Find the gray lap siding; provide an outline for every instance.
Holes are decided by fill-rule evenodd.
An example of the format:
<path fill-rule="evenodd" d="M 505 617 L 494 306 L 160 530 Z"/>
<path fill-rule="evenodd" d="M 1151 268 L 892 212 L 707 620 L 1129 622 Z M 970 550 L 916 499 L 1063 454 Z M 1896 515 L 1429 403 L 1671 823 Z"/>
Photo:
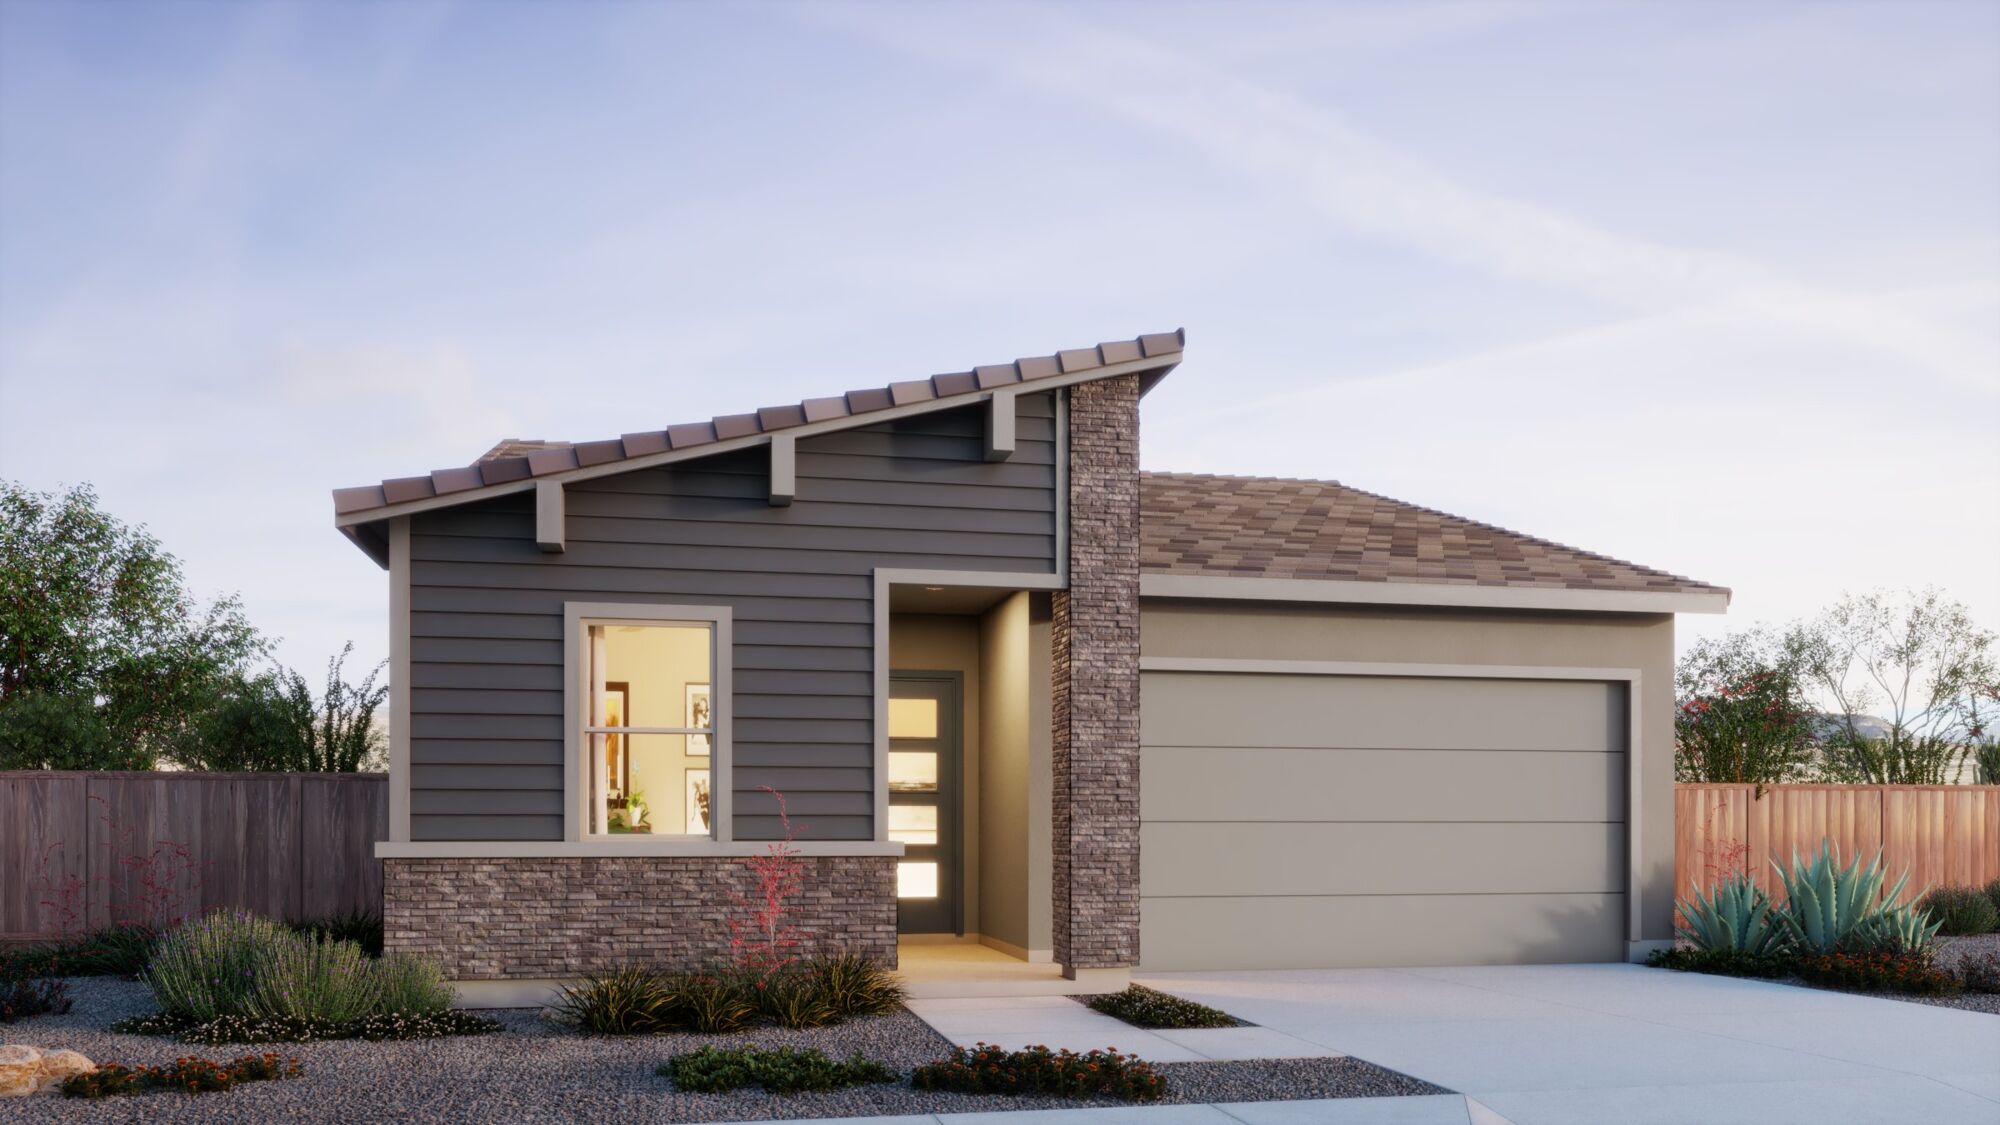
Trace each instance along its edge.
<path fill-rule="evenodd" d="M 873 838 L 873 571 L 879 567 L 1055 573 L 1055 420 L 1051 394 L 1021 398 L 1017 452 L 1005 462 L 985 462 L 983 408 L 963 407 L 799 440 L 796 501 L 786 508 L 768 506 L 768 452 L 754 449 L 574 483 L 567 488 L 566 551 L 547 555 L 535 546 L 533 496 L 516 495 L 411 517 L 411 822 L 417 840 L 557 840 L 563 835 L 563 603 L 575 601 L 729 605 L 733 618 L 735 835 L 739 839 L 772 839 L 779 829 L 765 784 L 783 792 L 805 839 Z"/>

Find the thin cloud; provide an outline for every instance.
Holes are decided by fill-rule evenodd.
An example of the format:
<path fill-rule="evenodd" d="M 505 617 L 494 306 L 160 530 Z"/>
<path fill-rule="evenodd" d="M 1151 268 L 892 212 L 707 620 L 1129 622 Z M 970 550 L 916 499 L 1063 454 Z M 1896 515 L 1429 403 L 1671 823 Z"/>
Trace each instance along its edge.
<path fill-rule="evenodd" d="M 1424 163 L 1350 125 L 1339 114 L 1283 91 L 1214 67 L 1191 54 L 1131 36 L 1114 34 L 1045 9 L 1008 8 L 999 26 L 924 18 L 920 9 L 813 8 L 811 12 L 860 34 L 949 64 L 979 67 L 1180 138 L 1218 163 L 1293 192 L 1350 233 L 1416 247 L 1437 259 L 1567 290 L 1625 309 L 1659 310 L 1723 302 L 1867 347 L 1915 358 L 1934 375 L 1989 393 L 2000 391 L 2000 342 L 1943 328 L 1910 313 L 1794 284 L 1766 266 L 1735 255 L 1666 245 L 1609 232 L 1544 206 L 1470 189 Z"/>

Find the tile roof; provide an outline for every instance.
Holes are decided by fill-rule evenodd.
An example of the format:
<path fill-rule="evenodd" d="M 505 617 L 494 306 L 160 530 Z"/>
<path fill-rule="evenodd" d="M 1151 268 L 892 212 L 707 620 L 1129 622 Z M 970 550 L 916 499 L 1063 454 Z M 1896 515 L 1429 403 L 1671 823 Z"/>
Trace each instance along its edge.
<path fill-rule="evenodd" d="M 1325 481 L 1146 472 L 1141 474 L 1141 563 L 1142 573 L 1632 591 L 1727 593 L 1719 587 Z"/>
<path fill-rule="evenodd" d="M 346 516 L 372 509 L 663 452 L 778 431 L 807 424 L 863 415 L 916 403 L 948 399 L 1144 359 L 1179 360 L 1186 338 L 1180 329 L 1028 358 L 820 398 L 610 439 L 580 443 L 518 439 L 502 441 L 472 465 L 437 470 L 425 475 L 384 480 L 379 484 L 334 490 L 335 515 Z"/>

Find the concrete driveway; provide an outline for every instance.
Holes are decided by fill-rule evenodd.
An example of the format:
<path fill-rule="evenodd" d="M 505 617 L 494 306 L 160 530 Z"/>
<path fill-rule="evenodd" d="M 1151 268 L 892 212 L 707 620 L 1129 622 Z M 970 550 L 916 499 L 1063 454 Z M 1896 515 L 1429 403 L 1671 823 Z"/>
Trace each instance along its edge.
<path fill-rule="evenodd" d="M 1631 1123 L 1776 1125 L 2000 1123 L 2000 1017 L 1774 984 L 1615 965 L 1141 974 L 1145 984 L 1216 1006 L 1275 1031 L 1413 1075 L 1470 1096 L 1474 1122 L 1487 1111 L 1515 1125 Z"/>

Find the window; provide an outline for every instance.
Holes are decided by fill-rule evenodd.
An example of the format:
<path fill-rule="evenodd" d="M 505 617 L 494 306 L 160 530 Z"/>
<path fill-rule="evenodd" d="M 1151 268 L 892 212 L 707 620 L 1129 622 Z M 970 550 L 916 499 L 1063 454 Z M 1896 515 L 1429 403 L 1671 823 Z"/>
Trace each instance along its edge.
<path fill-rule="evenodd" d="M 727 779 L 727 669 L 718 677 L 718 652 L 726 651 L 727 610 L 710 607 L 687 607 L 681 612 L 707 619 L 680 620 L 675 607 L 592 607 L 622 613 L 584 616 L 571 609 L 578 642 L 580 704 L 571 713 L 579 718 L 578 760 L 572 764 L 581 793 L 582 838 L 640 840 L 663 837 L 729 838 L 717 829 L 728 805 L 726 795 L 717 793 L 717 778 Z"/>

